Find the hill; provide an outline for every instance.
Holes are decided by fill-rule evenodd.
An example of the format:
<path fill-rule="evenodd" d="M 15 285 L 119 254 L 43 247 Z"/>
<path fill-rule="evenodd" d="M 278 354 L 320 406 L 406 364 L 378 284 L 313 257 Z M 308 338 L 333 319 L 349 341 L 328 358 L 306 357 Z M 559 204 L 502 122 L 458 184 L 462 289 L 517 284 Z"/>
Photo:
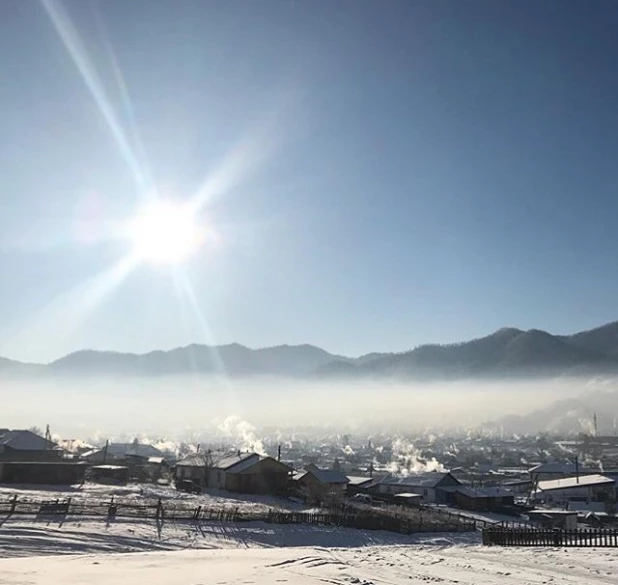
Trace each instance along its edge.
<path fill-rule="evenodd" d="M 504 328 L 484 337 L 464 342 L 445 345 L 424 345 L 402 353 L 370 353 L 357 358 L 335 355 L 313 345 L 282 345 L 257 349 L 252 349 L 238 343 L 216 346 L 194 344 L 166 351 L 159 350 L 141 354 L 86 350 L 74 352 L 46 365 L 26 364 L 0 357 L 0 374 L 5 376 L 48 375 L 78 375 L 85 376 L 114 375 L 155 376 L 198 373 L 231 376 L 273 375 L 305 378 L 338 379 L 377 378 L 452 379 L 492 376 L 565 375 L 586 375 L 618 372 L 618 321 L 595 329 L 569 335 L 555 335 L 536 329 L 525 331 L 514 328 Z"/>

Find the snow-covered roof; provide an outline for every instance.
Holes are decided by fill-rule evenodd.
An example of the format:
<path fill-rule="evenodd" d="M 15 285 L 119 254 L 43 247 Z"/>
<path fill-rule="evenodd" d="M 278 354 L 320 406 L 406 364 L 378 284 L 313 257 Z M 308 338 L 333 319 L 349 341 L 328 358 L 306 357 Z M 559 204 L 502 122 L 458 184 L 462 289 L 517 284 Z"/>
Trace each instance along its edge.
<path fill-rule="evenodd" d="M 57 449 L 58 448 L 56 444 L 28 430 L 4 430 L 0 435 L 0 444 L 16 450 L 33 451 Z"/>
<path fill-rule="evenodd" d="M 213 455 L 213 461 L 212 466 L 215 468 L 228 471 L 234 466 L 249 459 L 252 465 L 259 461 L 259 455 L 256 453 L 235 453 L 233 454 L 225 454 Z"/>
<path fill-rule="evenodd" d="M 195 453 L 188 456 L 182 460 L 177 462 L 176 465 L 178 467 L 206 467 L 206 456 L 201 453 Z"/>
<path fill-rule="evenodd" d="M 257 454 L 251 454 L 256 456 L 255 457 L 251 456 L 244 459 L 227 467 L 226 472 L 234 474 L 235 473 L 241 473 L 252 467 L 260 461 L 266 458 L 260 456 Z"/>
<path fill-rule="evenodd" d="M 534 509 L 527 512 L 528 516 L 532 515 L 533 516 L 541 515 L 552 516 L 568 516 L 577 515 L 577 510 L 566 510 L 544 509 Z"/>
<path fill-rule="evenodd" d="M 572 477 L 554 480 L 542 481 L 538 483 L 538 489 L 541 491 L 548 491 L 564 489 L 569 489 L 596 485 L 615 484 L 614 480 L 610 478 L 596 474 L 577 477 Z"/>
<path fill-rule="evenodd" d="M 346 484 L 350 481 L 344 474 L 337 470 L 321 469 L 314 465 L 308 465 L 306 471 L 317 479 L 320 483 L 327 484 Z"/>
<path fill-rule="evenodd" d="M 529 470 L 530 473 L 552 473 L 575 474 L 578 470 L 578 467 L 572 462 L 566 461 L 568 462 L 551 462 L 538 465 Z M 593 473 L 599 471 L 584 468 L 580 466 L 579 471 L 581 473 Z"/>
<path fill-rule="evenodd" d="M 164 453 L 152 445 L 148 444 L 139 444 L 133 443 L 111 443 L 104 448 L 82 455 L 86 457 L 99 454 L 106 452 L 107 456 L 112 458 L 133 457 L 141 457 L 145 458 L 158 457 L 164 457 Z"/>
<path fill-rule="evenodd" d="M 399 493 L 401 494 L 397 494 L 393 497 L 396 499 L 421 499 L 422 495 L 414 493 Z"/>
<path fill-rule="evenodd" d="M 388 485 L 393 485 L 417 487 L 430 488 L 436 487 L 449 473 L 447 472 L 430 472 L 422 474 L 415 474 L 404 477 L 387 476 L 381 483 Z"/>
<path fill-rule="evenodd" d="M 361 486 L 366 483 L 369 483 L 373 481 L 373 478 L 368 477 L 352 476 L 347 476 L 349 481 L 349 484 L 353 486 Z"/>

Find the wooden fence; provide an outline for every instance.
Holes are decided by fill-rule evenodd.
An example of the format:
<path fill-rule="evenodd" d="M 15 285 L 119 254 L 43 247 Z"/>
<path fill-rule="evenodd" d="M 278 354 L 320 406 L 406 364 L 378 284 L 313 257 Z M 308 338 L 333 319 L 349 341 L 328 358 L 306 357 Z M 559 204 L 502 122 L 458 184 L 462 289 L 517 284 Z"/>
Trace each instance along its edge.
<path fill-rule="evenodd" d="M 374 530 L 383 530 L 406 534 L 425 532 L 457 532 L 474 531 L 476 527 L 475 521 L 455 516 L 446 517 L 429 512 L 404 510 L 397 512 L 346 506 L 316 511 L 291 511 L 267 506 L 226 506 L 190 505 L 186 503 L 155 501 L 140 502 L 133 499 L 120 499 L 102 500 L 79 498 L 70 498 L 54 500 L 40 500 L 15 497 L 0 501 L 0 515 L 31 515 L 39 517 L 62 516 L 103 517 L 110 521 L 116 518 L 191 521 L 251 522 L 260 521 L 275 524 L 304 524 L 338 526 Z"/>
<path fill-rule="evenodd" d="M 573 530 L 551 529 L 537 529 L 530 527 L 511 528 L 511 527 L 497 526 L 483 529 L 483 545 L 514 546 L 555 547 L 618 547 L 618 529 L 581 529 Z"/>

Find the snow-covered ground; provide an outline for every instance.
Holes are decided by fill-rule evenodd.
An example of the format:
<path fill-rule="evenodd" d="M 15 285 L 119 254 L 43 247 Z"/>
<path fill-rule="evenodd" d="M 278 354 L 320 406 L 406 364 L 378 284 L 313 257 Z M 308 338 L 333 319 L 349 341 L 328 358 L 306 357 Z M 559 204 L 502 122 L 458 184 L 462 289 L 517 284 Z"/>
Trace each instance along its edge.
<path fill-rule="evenodd" d="M 547 584 L 584 585 L 615 584 L 618 564 L 618 552 L 614 549 L 544 550 L 486 548 L 479 545 L 418 544 L 414 545 L 324 548 L 320 547 L 289 547 L 168 551 L 128 554 L 107 554 L 0 559 L 0 572 L 2 585 L 47 585 L 51 583 L 102 585 L 165 585 L 248 584 L 261 585 L 279 583 L 305 585 L 329 583 L 335 585 L 347 585 L 453 583 L 468 585 L 536 585 Z"/>
<path fill-rule="evenodd" d="M 151 484 L 129 484 L 125 486 L 110 486 L 92 483 L 86 483 L 81 486 L 38 486 L 0 485 L 0 500 L 5 500 L 16 494 L 20 500 L 64 499 L 69 497 L 75 500 L 105 501 L 109 502 L 112 496 L 126 503 L 133 501 L 145 503 L 149 502 L 156 503 L 160 497 L 165 503 L 186 504 L 192 506 L 204 505 L 212 508 L 223 507 L 278 508 L 299 510 L 307 507 L 287 499 L 270 496 L 238 494 L 216 490 L 211 490 L 199 495 L 190 494 L 177 490 L 171 486 L 159 486 Z"/>
<path fill-rule="evenodd" d="M 482 547 L 479 533 L 403 535 L 379 531 L 368 531 L 328 526 L 276 525 L 259 522 L 235 523 L 114 520 L 110 522 L 103 518 L 66 517 L 47 520 L 15 515 L 0 517 L 0 584 L 5 585 L 40 585 L 49 583 L 102 585 L 123 584 L 181 585 L 286 583 L 304 585 L 327 583 L 338 585 L 387 583 L 393 585 L 436 582 L 469 585 L 593 585 L 618 583 L 618 549 L 546 549 Z M 140 498 L 198 498 L 166 489 L 141 487 L 111 488 L 86 486 L 73 497 L 110 497 L 114 491 L 119 496 Z M 19 490 L 19 497 L 46 498 L 67 496 L 67 491 Z M 283 499 L 238 498 L 239 505 L 254 506 L 287 504 Z M 230 504 L 229 493 L 200 495 L 210 503 Z M 0 499 L 17 490 L 1 490 Z"/>

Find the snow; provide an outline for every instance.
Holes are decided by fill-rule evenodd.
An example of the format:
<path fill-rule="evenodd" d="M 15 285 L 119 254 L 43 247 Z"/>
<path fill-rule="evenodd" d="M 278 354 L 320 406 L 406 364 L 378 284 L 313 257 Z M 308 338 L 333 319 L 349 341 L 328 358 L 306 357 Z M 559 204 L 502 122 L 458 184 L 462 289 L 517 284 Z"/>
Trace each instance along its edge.
<path fill-rule="evenodd" d="M 330 583 L 334 585 L 417 584 L 435 582 L 487 585 L 539 585 L 553 582 L 568 585 L 614 584 L 618 560 L 618 551 L 614 549 L 563 549 L 491 548 L 476 545 L 441 542 L 407 545 L 353 546 L 346 541 L 347 531 L 342 532 L 339 547 L 312 546 L 247 548 L 242 540 L 236 540 L 236 548 L 196 549 L 125 554 L 97 554 L 0 559 L 0 570 L 3 585 L 41 585 L 50 583 L 102 585 L 135 585 L 145 583 L 156 585 L 255 584 L 285 583 L 303 585 Z"/>
<path fill-rule="evenodd" d="M 539 585 L 552 583 L 586 585 L 615 584 L 618 571 L 618 549 L 503 548 L 481 546 L 479 533 L 402 535 L 388 532 L 359 530 L 329 526 L 279 525 L 256 522 L 235 523 L 114 520 L 73 517 L 41 518 L 14 515 L 0 517 L 0 582 L 4 585 L 41 585 L 50 583 L 102 585 L 135 585 L 145 583 L 156 585 L 255 584 L 285 583 L 303 585 L 330 583 L 334 585 L 415 584 L 434 582 L 468 585 Z M 91 484 L 73 492 L 76 497 L 110 497 L 112 492 L 135 498 L 204 498 L 210 503 L 253 506 L 270 505 L 274 502 L 291 506 L 296 504 L 274 498 L 240 497 L 230 501 L 231 494 L 215 493 L 199 496 L 180 494 L 173 489 L 141 486 L 113 488 Z M 19 492 L 34 497 L 65 497 L 59 490 L 23 490 Z M 0 497 L 15 493 L 15 489 L 1 488 Z"/>
<path fill-rule="evenodd" d="M 228 508 L 276 508 L 292 510 L 305 510 L 310 509 L 303 504 L 288 499 L 262 495 L 236 494 L 219 490 L 208 490 L 199 495 L 191 494 L 177 490 L 171 486 L 160 486 L 152 484 L 129 484 L 125 486 L 114 486 L 92 483 L 87 483 L 82 486 L 25 486 L 4 484 L 0 486 L 0 500 L 6 500 L 14 495 L 23 500 L 43 500 L 64 499 L 69 497 L 73 500 L 105 501 L 109 502 L 112 496 L 126 503 L 156 503 L 160 497 L 165 502 L 194 506 L 200 505 L 215 508 L 223 507 Z"/>

